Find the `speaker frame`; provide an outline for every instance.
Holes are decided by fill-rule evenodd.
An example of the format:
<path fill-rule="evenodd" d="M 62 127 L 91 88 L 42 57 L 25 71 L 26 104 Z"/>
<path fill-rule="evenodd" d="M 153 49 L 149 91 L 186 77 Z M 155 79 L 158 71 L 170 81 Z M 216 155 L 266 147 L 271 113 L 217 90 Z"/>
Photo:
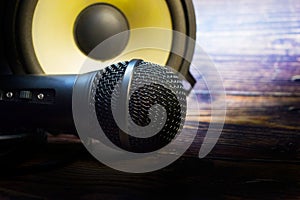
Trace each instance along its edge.
<path fill-rule="evenodd" d="M 44 72 L 38 61 L 34 50 L 31 32 L 27 29 L 32 26 L 32 21 L 35 8 L 38 0 L 31 0 L 30 2 L 25 0 L 6 0 L 1 2 L 0 6 L 1 6 L 4 12 L 1 17 L 0 24 L 3 28 L 4 31 L 0 34 L 4 41 L 3 45 L 0 45 L 0 54 L 1 62 L 7 63 L 0 68 L 4 68 L 0 72 L 4 71 L 8 74 L 10 70 L 14 74 L 43 74 Z M 180 32 L 195 40 L 196 38 L 196 21 L 193 3 L 192 0 L 166 0 L 172 18 L 173 30 Z M 172 48 L 180 48 L 186 60 L 170 52 L 170 54 L 166 65 L 175 66 L 174 69 L 178 71 L 185 76 L 186 79 L 193 85 L 196 83 L 189 71 L 190 63 L 187 61 L 192 59 L 194 52 L 194 44 L 189 44 L 188 41 L 180 41 L 176 38 L 173 37 Z M 1 48 L 6 51 L 1 55 Z"/>

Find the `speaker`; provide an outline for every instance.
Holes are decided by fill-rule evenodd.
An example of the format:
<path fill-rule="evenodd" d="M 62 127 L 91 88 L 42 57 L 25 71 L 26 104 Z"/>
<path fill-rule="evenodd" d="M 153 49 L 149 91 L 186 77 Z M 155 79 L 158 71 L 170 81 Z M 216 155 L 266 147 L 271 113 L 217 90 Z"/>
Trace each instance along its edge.
<path fill-rule="evenodd" d="M 120 46 L 115 48 L 102 57 L 98 58 L 88 57 L 89 52 L 98 44 L 108 38 L 120 32 L 133 29 L 153 27 L 168 29 L 180 32 L 194 39 L 196 36 L 196 27 L 194 9 L 192 0 L 142 0 L 132 0 L 128 1 L 120 0 L 31 0 L 4 0 L 0 2 L 1 10 L 1 34 L 1 73 L 28 74 L 43 73 L 52 74 L 77 73 L 83 60 L 90 59 L 102 61 L 116 58 L 130 43 L 138 42 L 139 38 L 129 34 L 124 40 Z M 194 50 L 194 46 L 186 41 L 178 41 L 170 35 L 169 40 L 170 52 L 164 52 L 157 55 L 148 55 L 154 52 L 145 51 L 137 53 L 136 57 L 163 65 L 168 65 L 179 71 L 186 77 L 189 82 L 193 84 L 194 80 L 189 72 L 189 67 L 190 63 L 178 56 L 170 53 L 173 47 L 181 48 L 187 60 L 191 60 Z M 145 36 L 144 40 L 150 40 L 149 36 Z M 157 35 L 151 38 L 159 38 L 161 35 Z"/>
<path fill-rule="evenodd" d="M 128 45 L 138 42 L 140 38 L 130 34 L 130 30 L 135 29 L 154 27 L 172 30 L 183 33 L 191 38 L 196 39 L 196 27 L 194 9 L 192 0 L 85 0 L 0 0 L 0 74 L 52 74 L 77 73 L 84 59 L 90 59 L 99 62 L 116 59 Z M 168 52 L 157 53 L 146 50 L 140 52 L 132 53 L 134 57 L 163 65 L 171 66 L 176 70 L 181 72 L 192 85 L 196 82 L 189 72 L 190 64 L 187 60 L 191 60 L 194 52 L 194 45 L 184 40 L 178 40 L 172 36 L 172 31 L 170 31 L 169 39 L 165 41 L 170 48 Z M 35 148 L 45 143 L 46 133 L 42 130 L 24 130 L 13 127 L 11 130 L 0 130 L 0 155 L 4 163 L 11 163 L 17 157 L 22 157 L 20 152 L 26 153 L 25 149 Z M 128 37 L 125 37 L 120 46 L 110 49 L 107 54 L 96 57 L 90 57 L 89 53 L 96 45 L 110 37 L 124 31 L 129 31 Z M 186 60 L 172 53 L 172 48 L 179 48 Z M 145 35 L 142 40 L 160 39 L 161 35 Z M 4 161 L 2 155 L 8 155 Z"/>

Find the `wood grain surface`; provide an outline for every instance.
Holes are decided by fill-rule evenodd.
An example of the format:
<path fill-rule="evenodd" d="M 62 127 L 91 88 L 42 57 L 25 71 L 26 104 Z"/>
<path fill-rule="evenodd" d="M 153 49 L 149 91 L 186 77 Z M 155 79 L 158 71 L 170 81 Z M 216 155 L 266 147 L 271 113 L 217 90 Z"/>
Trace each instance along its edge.
<path fill-rule="evenodd" d="M 38 151 L 26 157 L 26 161 L 14 168 L 2 170 L 0 182 L 0 199 L 162 199 L 176 198 L 185 199 L 300 199 L 300 1 L 296 0 L 194 0 L 197 18 L 197 43 L 211 58 L 223 79 L 227 95 L 227 115 L 221 137 L 212 152 L 205 159 L 199 159 L 197 156 L 209 125 L 211 114 L 211 99 L 204 80 L 194 72 L 198 82 L 196 86 L 197 100 L 201 107 L 200 116 L 189 116 L 189 120 L 198 131 L 195 141 L 183 157 L 167 168 L 147 174 L 129 174 L 115 171 L 96 161 L 85 149 L 76 137 L 64 135 L 56 136 L 49 136 L 49 143 Z M 196 50 L 192 65 L 202 68 L 200 53 Z"/>

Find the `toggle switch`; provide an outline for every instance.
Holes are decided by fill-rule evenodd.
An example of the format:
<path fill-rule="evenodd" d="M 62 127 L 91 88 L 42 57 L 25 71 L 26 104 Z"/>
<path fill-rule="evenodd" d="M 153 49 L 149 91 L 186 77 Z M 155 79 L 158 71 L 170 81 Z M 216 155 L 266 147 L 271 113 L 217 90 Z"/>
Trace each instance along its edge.
<path fill-rule="evenodd" d="M 32 92 L 30 91 L 20 91 L 20 94 L 19 98 L 22 99 L 26 99 L 31 100 L 32 98 Z"/>

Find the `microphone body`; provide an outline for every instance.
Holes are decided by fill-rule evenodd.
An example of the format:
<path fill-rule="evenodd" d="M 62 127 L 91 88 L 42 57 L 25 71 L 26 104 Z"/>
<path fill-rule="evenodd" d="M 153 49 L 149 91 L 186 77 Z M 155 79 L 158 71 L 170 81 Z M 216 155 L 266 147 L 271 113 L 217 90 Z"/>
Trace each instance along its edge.
<path fill-rule="evenodd" d="M 0 132 L 15 130 L 43 129 L 51 133 L 61 133 L 78 134 L 84 133 L 84 139 L 96 131 L 90 129 L 93 125 L 100 126 L 101 130 L 114 145 L 129 151 L 137 153 L 151 152 L 160 149 L 173 140 L 183 127 L 186 113 L 186 93 L 178 76 L 169 69 L 152 63 L 148 63 L 141 60 L 132 60 L 111 65 L 102 70 L 79 75 L 46 75 L 0 76 Z"/>
<path fill-rule="evenodd" d="M 50 132 L 63 131 L 67 133 L 76 133 L 76 129 L 74 123 L 72 113 L 72 92 L 77 76 L 78 75 L 6 75 L 0 77 L 0 129 L 5 130 L 11 130 L 15 127 L 27 129 L 34 128 L 42 128 Z"/>

